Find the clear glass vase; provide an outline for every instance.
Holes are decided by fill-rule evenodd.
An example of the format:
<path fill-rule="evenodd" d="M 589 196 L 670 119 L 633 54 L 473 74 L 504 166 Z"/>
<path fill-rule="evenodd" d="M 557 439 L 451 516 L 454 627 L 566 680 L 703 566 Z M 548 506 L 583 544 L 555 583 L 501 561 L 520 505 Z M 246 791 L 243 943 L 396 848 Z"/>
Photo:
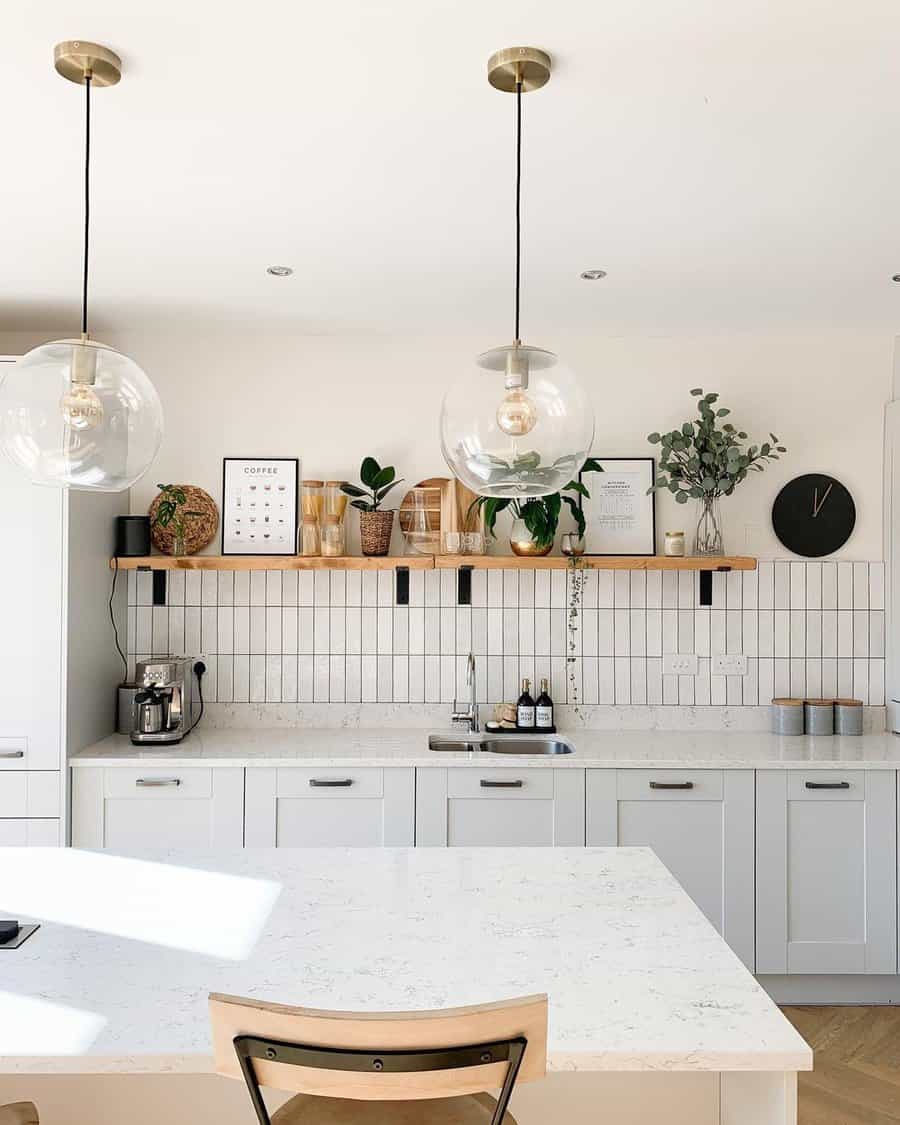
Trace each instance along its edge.
<path fill-rule="evenodd" d="M 720 498 L 716 495 L 706 495 L 698 503 L 698 519 L 694 535 L 693 552 L 694 556 L 720 556 L 724 554 L 720 506 Z"/>

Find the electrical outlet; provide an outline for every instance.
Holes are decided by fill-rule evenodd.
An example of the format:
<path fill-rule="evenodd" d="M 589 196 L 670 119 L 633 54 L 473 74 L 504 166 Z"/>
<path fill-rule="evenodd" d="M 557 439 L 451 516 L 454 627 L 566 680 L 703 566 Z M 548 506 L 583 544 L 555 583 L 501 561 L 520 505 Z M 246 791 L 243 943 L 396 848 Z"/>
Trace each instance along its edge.
<path fill-rule="evenodd" d="M 668 654 L 663 656 L 663 674 L 686 675 L 696 676 L 698 672 L 698 657 L 694 654 Z"/>
<path fill-rule="evenodd" d="M 713 674 L 720 675 L 729 675 L 742 676 L 747 674 L 747 657 L 742 654 L 721 654 L 714 657 L 712 670 Z"/>

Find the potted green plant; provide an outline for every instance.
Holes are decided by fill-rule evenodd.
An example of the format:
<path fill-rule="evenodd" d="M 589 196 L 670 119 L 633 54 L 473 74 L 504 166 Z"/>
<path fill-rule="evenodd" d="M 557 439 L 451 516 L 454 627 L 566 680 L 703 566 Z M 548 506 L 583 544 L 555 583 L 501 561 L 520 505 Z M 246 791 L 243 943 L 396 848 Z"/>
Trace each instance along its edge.
<path fill-rule="evenodd" d="M 576 479 L 569 482 L 562 491 L 522 500 L 481 496 L 474 501 L 470 509 L 481 508 L 484 513 L 486 530 L 494 538 L 496 519 L 500 512 L 509 509 L 514 518 L 510 533 L 510 547 L 514 554 L 524 557 L 544 557 L 552 550 L 563 502 L 569 507 L 578 528 L 579 539 L 583 538 L 585 527 L 582 502 L 591 495 L 581 479 L 584 472 L 603 471 L 594 458 L 587 458 Z M 574 491 L 574 496 L 565 495 Z"/>
<path fill-rule="evenodd" d="M 590 494 L 583 481 L 584 474 L 588 472 L 603 472 L 603 468 L 595 458 L 588 457 L 574 481 L 570 482 L 563 491 L 562 500 L 568 507 L 576 525 L 576 531 L 564 533 L 561 542 L 561 550 L 564 555 L 575 557 L 583 555 L 585 548 L 584 538 L 586 530 L 586 523 L 583 507 L 584 499 L 590 499 Z M 566 495 L 567 492 L 574 492 L 575 496 Z"/>
<path fill-rule="evenodd" d="M 719 501 L 722 496 L 729 496 L 750 472 L 763 472 L 767 462 L 779 459 L 779 455 L 787 451 L 776 435 L 770 433 L 770 441 L 746 446 L 748 435 L 729 422 L 719 424 L 730 412 L 729 408 L 715 406 L 720 396 L 716 393 L 704 394 L 703 388 L 695 388 L 689 393 L 698 399 L 698 418 L 684 422 L 681 427 L 667 433 L 654 432 L 647 437 L 650 442 L 661 446 L 658 476 L 650 491 L 668 489 L 680 504 L 694 498 L 698 503 L 698 516 L 693 545 L 693 554 L 698 556 L 723 555 L 724 549 Z"/>
<path fill-rule="evenodd" d="M 391 490 L 401 482 L 402 478 L 396 478 L 394 466 L 381 467 L 374 457 L 364 457 L 360 467 L 360 478 L 362 487 L 345 482 L 341 486 L 341 491 L 351 498 L 350 505 L 360 511 L 360 528 L 362 552 L 367 556 L 383 556 L 389 553 L 394 513 L 394 509 L 382 509 L 381 504 Z"/>
<path fill-rule="evenodd" d="M 174 538 L 172 554 L 178 558 L 187 554 L 185 547 L 186 518 L 203 516 L 202 512 L 186 509 L 187 497 L 181 486 L 170 484 L 157 484 L 160 491 L 160 497 L 153 523 L 167 529 L 171 527 Z"/>

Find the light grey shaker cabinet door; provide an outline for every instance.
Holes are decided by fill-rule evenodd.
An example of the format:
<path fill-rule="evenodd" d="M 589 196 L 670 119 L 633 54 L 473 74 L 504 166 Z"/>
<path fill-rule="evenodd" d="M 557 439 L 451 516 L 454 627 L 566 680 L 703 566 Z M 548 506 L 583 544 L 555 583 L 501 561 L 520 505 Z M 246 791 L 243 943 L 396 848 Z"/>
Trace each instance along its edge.
<path fill-rule="evenodd" d="M 526 767 L 466 767 L 422 768 L 416 770 L 416 845 L 422 846 L 584 846 L 584 770 L 575 768 L 562 769 Z"/>
<path fill-rule="evenodd" d="M 336 767 L 289 767 L 281 768 L 249 766 L 246 771 L 246 813 L 245 838 L 247 847 L 348 847 L 413 846 L 415 833 L 414 768 Z"/>
<path fill-rule="evenodd" d="M 129 766 L 119 767 L 78 767 L 72 769 L 72 844 L 77 847 L 118 850 L 153 848 L 241 848 L 243 844 L 244 814 L 244 770 L 240 767 L 187 767 Z"/>
<path fill-rule="evenodd" d="M 750 970 L 754 969 L 754 773 L 749 770 L 630 769 L 587 770 L 587 846 L 648 846 L 654 851 Z"/>
<path fill-rule="evenodd" d="M 897 970 L 896 827 L 896 774 L 892 770 L 760 770 L 757 775 L 757 972 L 763 974 L 894 974 Z"/>

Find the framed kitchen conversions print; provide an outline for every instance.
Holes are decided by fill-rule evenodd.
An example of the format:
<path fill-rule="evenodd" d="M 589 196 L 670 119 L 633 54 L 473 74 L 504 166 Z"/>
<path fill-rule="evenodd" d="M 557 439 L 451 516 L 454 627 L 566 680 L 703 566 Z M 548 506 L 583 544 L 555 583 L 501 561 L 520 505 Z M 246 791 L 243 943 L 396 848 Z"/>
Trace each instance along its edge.
<path fill-rule="evenodd" d="M 585 553 L 589 555 L 622 556 L 653 556 L 656 552 L 655 493 L 648 493 L 655 480 L 655 459 L 651 457 L 626 458 L 596 457 L 604 472 L 592 475 L 586 482 L 591 498 L 584 503 L 586 522 Z"/>
<path fill-rule="evenodd" d="M 297 458 L 225 458 L 223 462 L 222 555 L 292 555 L 296 553 L 300 464 Z"/>

